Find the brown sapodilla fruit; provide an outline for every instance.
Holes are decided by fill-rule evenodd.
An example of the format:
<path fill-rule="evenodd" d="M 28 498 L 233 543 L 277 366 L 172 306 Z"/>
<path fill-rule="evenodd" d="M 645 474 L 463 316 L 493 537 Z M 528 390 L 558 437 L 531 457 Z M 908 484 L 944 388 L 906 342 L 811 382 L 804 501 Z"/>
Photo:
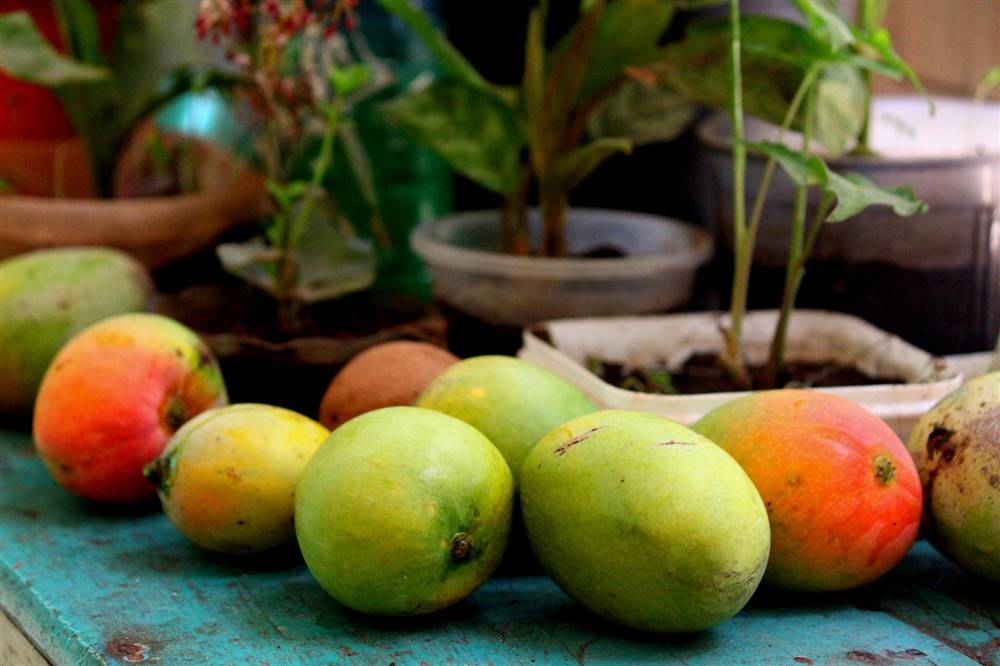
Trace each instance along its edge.
<path fill-rule="evenodd" d="M 460 359 L 447 351 L 428 343 L 409 341 L 394 341 L 373 346 L 355 357 L 343 367 L 330 384 L 320 404 L 319 420 L 327 427 L 333 429 L 356 416 L 382 407 L 410 405 L 436 376 Z"/>

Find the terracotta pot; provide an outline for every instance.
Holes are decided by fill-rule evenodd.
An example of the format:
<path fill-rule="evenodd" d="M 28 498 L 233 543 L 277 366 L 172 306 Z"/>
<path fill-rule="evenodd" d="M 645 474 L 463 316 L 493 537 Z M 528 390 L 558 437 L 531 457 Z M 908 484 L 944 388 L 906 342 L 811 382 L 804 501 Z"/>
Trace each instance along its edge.
<path fill-rule="evenodd" d="M 190 194 L 110 199 L 61 199 L 30 196 L 0 196 L 0 258 L 38 248 L 71 245 L 98 245 L 114 247 L 131 253 L 150 268 L 155 268 L 210 245 L 222 232 L 242 222 L 257 220 L 267 212 L 268 201 L 261 176 L 227 152 L 206 142 L 198 142 L 197 170 L 201 190 Z"/>
<path fill-rule="evenodd" d="M 0 176 L 19 196 L 67 198 L 85 198 L 93 196 L 93 185 L 90 175 L 87 153 L 81 141 L 75 137 L 68 138 L 0 139 Z"/>

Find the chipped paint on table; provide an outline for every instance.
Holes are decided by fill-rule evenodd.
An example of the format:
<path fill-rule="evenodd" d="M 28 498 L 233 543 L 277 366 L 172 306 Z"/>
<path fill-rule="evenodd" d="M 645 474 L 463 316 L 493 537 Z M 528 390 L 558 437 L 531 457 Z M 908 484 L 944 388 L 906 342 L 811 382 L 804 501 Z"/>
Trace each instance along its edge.
<path fill-rule="evenodd" d="M 79 500 L 53 485 L 24 434 L 0 430 L 0 605 L 51 661 L 58 664 L 397 664 L 604 664 L 627 663 L 745 664 L 997 664 L 1000 659 L 1000 588 L 959 571 L 923 541 L 885 580 L 853 593 L 811 596 L 760 592 L 742 614 L 714 629 L 691 636 L 653 637 L 613 627 L 581 610 L 544 577 L 501 577 L 493 579 L 464 602 L 438 615 L 413 619 L 383 619 L 362 617 L 338 605 L 317 586 L 294 551 L 265 558 L 238 560 L 205 553 L 188 544 L 153 506 L 137 509 L 110 508 Z"/>

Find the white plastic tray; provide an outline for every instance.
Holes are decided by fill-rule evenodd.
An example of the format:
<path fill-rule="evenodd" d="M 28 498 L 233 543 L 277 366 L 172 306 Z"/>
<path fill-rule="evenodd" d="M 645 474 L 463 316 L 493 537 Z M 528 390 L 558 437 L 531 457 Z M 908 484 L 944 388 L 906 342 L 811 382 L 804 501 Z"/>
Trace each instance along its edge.
<path fill-rule="evenodd" d="M 720 351 L 723 342 L 718 328 L 727 317 L 719 312 L 654 316 L 554 320 L 525 331 L 520 357 L 547 368 L 575 384 L 602 407 L 635 409 L 659 414 L 689 425 L 713 408 L 741 396 L 741 392 L 688 395 L 656 395 L 625 390 L 606 383 L 584 366 L 589 357 L 636 367 L 663 362 L 669 367 L 678 368 L 694 353 Z M 835 361 L 875 375 L 893 375 L 905 378 L 909 383 L 818 389 L 855 400 L 886 421 L 903 438 L 919 418 L 941 398 L 962 384 L 962 374 L 943 361 L 853 316 L 833 312 L 801 310 L 795 312 L 790 323 L 786 357 L 790 361 Z M 776 311 L 756 311 L 749 314 L 744 325 L 745 352 L 750 363 L 763 363 L 778 315 Z"/>

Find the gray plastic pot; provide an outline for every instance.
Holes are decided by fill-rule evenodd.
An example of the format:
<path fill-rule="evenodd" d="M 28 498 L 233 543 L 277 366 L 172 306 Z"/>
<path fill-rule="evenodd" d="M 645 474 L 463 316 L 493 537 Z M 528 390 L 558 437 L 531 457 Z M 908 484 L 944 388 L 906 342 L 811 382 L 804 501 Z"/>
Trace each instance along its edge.
<path fill-rule="evenodd" d="M 873 207 L 845 222 L 825 226 L 813 254 L 810 272 L 839 282 L 847 303 L 831 304 L 833 291 L 819 294 L 820 304 L 848 310 L 937 353 L 982 350 L 993 345 L 1000 319 L 1000 104 L 952 98 L 935 98 L 936 114 L 930 117 L 925 100 L 914 96 L 877 98 L 873 107 L 871 143 L 878 156 L 846 156 L 829 161 L 833 170 L 858 172 L 884 187 L 908 186 L 929 205 L 929 212 L 905 219 L 885 207 Z M 732 176 L 727 117 L 718 114 L 701 123 L 697 131 L 702 156 L 697 203 L 703 224 L 719 229 L 720 242 L 730 246 L 732 235 Z M 779 171 L 774 180 L 763 214 L 754 260 L 756 268 L 781 270 L 786 260 L 795 195 L 792 182 Z M 765 165 L 765 158 L 752 153 L 747 166 L 748 199 L 753 199 Z M 777 140 L 777 128 L 759 121 L 748 121 L 746 130 L 749 140 Z M 799 146 L 799 136 L 792 132 L 787 139 L 790 146 Z M 802 294 L 808 299 L 808 276 Z"/>
<path fill-rule="evenodd" d="M 662 217 L 632 212 L 575 208 L 569 212 L 567 226 L 568 258 L 507 255 L 501 252 L 499 212 L 492 210 L 465 213 L 423 223 L 414 230 L 411 240 L 415 252 L 430 266 L 434 295 L 441 302 L 496 326 L 522 327 L 544 319 L 584 316 L 635 314 L 665 311 L 690 301 L 695 273 L 711 256 L 714 244 L 707 233 L 695 227 Z M 608 247 L 620 249 L 626 256 L 618 258 L 583 258 L 591 250 Z M 538 215 L 533 211 L 528 222 L 533 244 L 538 242 Z"/>

